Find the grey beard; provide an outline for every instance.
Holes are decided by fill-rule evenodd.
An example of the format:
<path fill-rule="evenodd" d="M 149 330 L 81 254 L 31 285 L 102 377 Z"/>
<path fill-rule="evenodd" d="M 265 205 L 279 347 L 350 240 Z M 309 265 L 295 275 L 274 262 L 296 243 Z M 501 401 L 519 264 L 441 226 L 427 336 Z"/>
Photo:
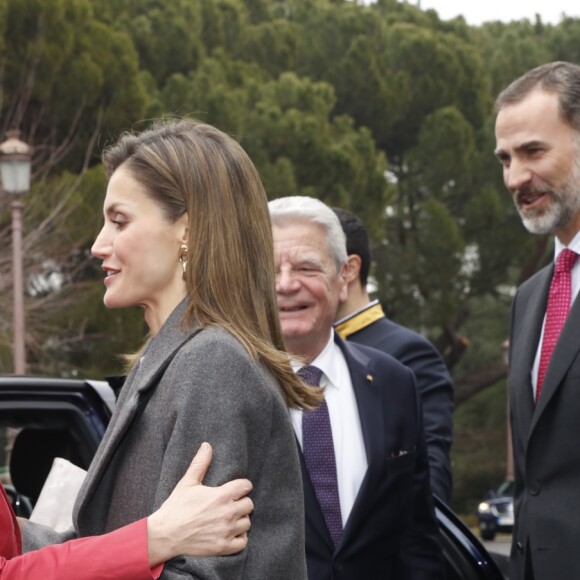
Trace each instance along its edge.
<path fill-rule="evenodd" d="M 526 213 L 516 204 L 517 209 L 524 225 L 529 232 L 540 235 L 547 234 L 554 234 L 559 230 L 568 225 L 580 211 L 580 158 L 578 155 L 567 179 L 558 190 L 551 190 L 552 203 L 548 210 L 541 214 L 535 215 L 531 212 Z"/>
<path fill-rule="evenodd" d="M 561 202 L 557 202 L 547 211 L 541 215 L 531 216 L 527 216 L 518 208 L 524 227 L 531 233 L 539 235 L 549 234 L 553 234 L 560 229 L 568 224 L 577 212 L 580 211 L 580 197 L 577 204 L 578 208 L 575 209 L 569 206 L 564 206 Z"/>

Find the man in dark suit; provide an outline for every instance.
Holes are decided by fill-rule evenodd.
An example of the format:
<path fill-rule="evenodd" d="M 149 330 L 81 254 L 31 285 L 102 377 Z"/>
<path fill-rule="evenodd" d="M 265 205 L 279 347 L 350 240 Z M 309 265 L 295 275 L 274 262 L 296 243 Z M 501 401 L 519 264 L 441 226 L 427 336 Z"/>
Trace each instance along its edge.
<path fill-rule="evenodd" d="M 423 407 L 423 421 L 429 459 L 431 488 L 433 492 L 446 503 L 450 502 L 452 487 L 452 477 L 450 455 L 453 433 L 453 417 L 454 395 L 452 383 L 447 369 L 439 353 L 430 341 L 418 333 L 390 320 L 386 317 L 378 300 L 370 301 L 366 287 L 371 264 L 371 249 L 368 235 L 360 219 L 351 212 L 337 208 L 332 208 L 339 219 L 346 237 L 348 298 L 339 307 L 335 329 L 343 339 L 375 348 L 394 357 L 414 372 Z"/>
<path fill-rule="evenodd" d="M 515 81 L 500 94 L 496 102 L 496 154 L 502 165 L 505 185 L 512 195 L 525 227 L 534 234 L 555 234 L 555 260 L 519 287 L 513 304 L 510 337 L 509 391 L 515 467 L 515 525 L 512 548 L 512 568 L 511 580 L 580 578 L 580 490 L 580 304 L 577 296 L 580 285 L 580 181 L 580 67 L 571 63 L 557 62 L 537 67 Z"/>
<path fill-rule="evenodd" d="M 347 298 L 345 237 L 337 217 L 328 206 L 315 199 L 306 197 L 287 197 L 269 203 L 273 227 L 277 297 L 282 331 L 287 348 L 294 358 L 293 367 L 306 381 L 324 387 L 324 402 L 312 412 L 290 411 L 301 453 L 306 513 L 306 549 L 309 580 L 434 580 L 442 578 L 442 561 L 429 481 L 429 473 L 420 402 L 413 373 L 406 367 L 388 355 L 364 346 L 344 343 L 332 329 L 338 307 Z"/>

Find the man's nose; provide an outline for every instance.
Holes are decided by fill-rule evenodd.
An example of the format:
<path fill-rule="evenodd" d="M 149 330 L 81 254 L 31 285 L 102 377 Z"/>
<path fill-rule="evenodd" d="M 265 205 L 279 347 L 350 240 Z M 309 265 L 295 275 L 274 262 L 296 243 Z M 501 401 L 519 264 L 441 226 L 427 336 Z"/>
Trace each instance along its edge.
<path fill-rule="evenodd" d="M 504 168 L 504 182 L 508 190 L 513 193 L 521 189 L 531 181 L 532 177 L 532 172 L 526 164 L 515 159 L 511 161 L 509 167 Z"/>
<path fill-rule="evenodd" d="M 297 291 L 300 287 L 300 283 L 297 276 L 295 274 L 291 269 L 282 268 L 276 275 L 276 291 L 279 293 L 289 293 Z"/>

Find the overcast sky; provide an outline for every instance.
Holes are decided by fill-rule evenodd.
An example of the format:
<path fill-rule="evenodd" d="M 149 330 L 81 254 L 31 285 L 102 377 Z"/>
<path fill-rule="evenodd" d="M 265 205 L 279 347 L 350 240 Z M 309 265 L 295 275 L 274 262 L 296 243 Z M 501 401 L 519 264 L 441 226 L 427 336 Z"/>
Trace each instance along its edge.
<path fill-rule="evenodd" d="M 563 12 L 567 16 L 580 18 L 580 0 L 408 0 L 410 4 L 420 5 L 421 9 L 425 10 L 431 8 L 435 9 L 442 20 L 453 18 L 458 15 L 463 15 L 466 21 L 472 25 L 478 25 L 485 21 L 500 20 L 508 22 L 512 20 L 520 20 L 526 18 L 534 21 L 536 13 L 540 15 L 543 22 L 557 24 L 560 20 Z"/>

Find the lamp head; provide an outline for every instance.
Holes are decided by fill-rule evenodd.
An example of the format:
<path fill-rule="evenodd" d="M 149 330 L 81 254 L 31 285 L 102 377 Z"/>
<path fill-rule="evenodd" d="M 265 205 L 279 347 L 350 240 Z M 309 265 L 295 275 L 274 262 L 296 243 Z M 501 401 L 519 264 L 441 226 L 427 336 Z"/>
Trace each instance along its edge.
<path fill-rule="evenodd" d="M 31 157 L 32 151 L 31 147 L 19 139 L 19 131 L 15 130 L 7 131 L 7 140 L 0 144 L 0 171 L 2 187 L 7 193 L 17 195 L 27 192 L 30 188 L 31 162 Z"/>

